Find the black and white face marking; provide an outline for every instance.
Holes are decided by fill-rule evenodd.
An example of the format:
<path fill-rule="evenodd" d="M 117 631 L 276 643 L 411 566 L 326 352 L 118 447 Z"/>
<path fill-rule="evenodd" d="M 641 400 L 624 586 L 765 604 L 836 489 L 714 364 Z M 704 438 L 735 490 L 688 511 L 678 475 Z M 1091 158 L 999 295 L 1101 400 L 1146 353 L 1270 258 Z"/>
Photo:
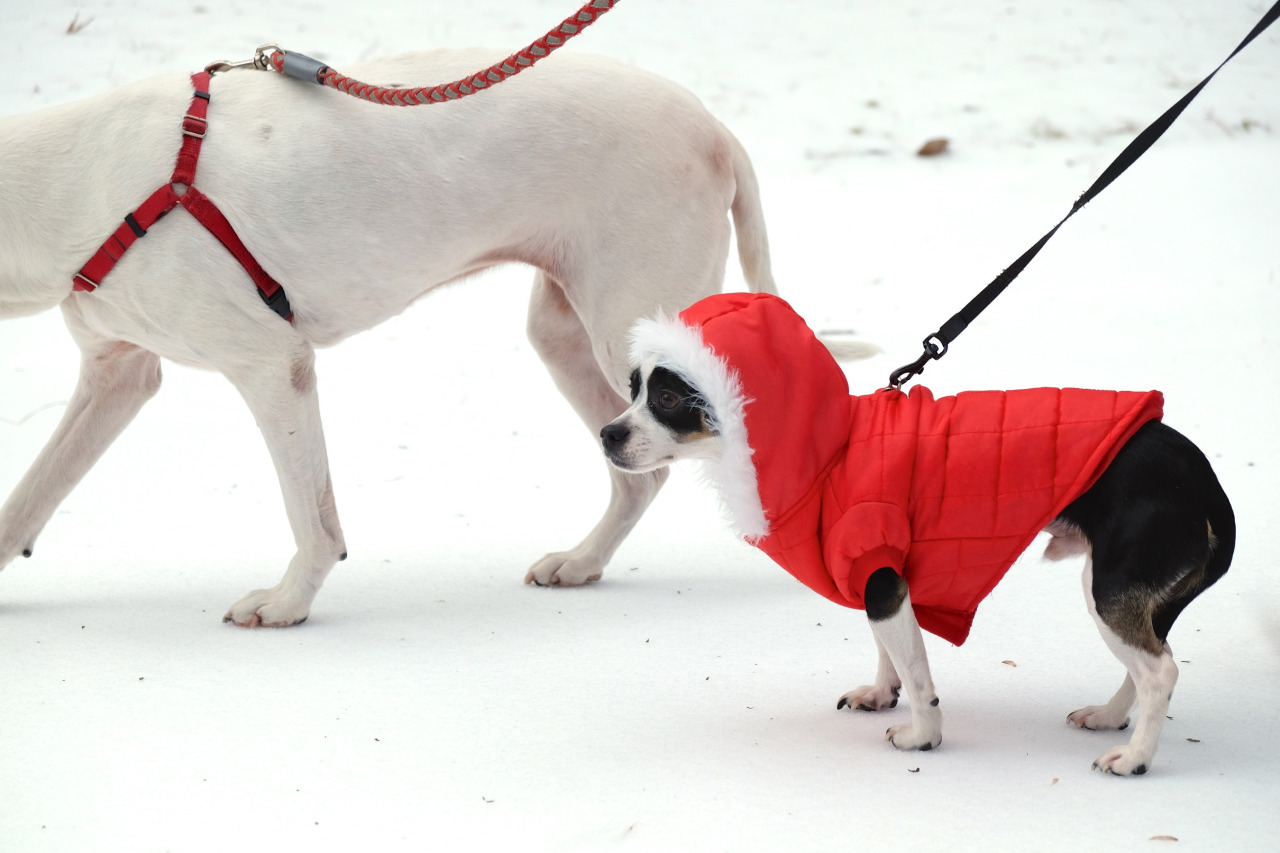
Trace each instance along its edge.
<path fill-rule="evenodd" d="M 653 470 L 683 458 L 705 458 L 718 452 L 718 438 L 709 426 L 706 404 L 699 392 L 672 370 L 652 364 L 647 364 L 633 370 L 630 383 L 632 403 L 626 412 L 601 431 L 603 450 L 611 463 L 624 470 L 638 473 Z"/>
<path fill-rule="evenodd" d="M 666 368 L 658 366 L 653 368 L 644 384 L 647 396 L 647 405 L 654 418 L 677 434 L 692 440 L 702 437 L 709 433 L 706 416 L 705 402 L 694 388 L 676 374 Z M 633 403 L 639 395 L 639 368 L 632 373 Z"/>

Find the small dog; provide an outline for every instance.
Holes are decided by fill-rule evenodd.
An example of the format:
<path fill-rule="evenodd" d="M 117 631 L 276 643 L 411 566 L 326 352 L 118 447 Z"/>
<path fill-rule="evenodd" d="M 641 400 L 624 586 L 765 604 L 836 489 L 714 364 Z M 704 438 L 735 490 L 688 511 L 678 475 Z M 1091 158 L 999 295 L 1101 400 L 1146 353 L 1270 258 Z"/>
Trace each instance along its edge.
<path fill-rule="evenodd" d="M 1130 741 L 1099 756 L 1093 767 L 1108 773 L 1141 775 L 1150 768 L 1178 672 L 1165 638 L 1182 608 L 1227 571 L 1235 544 L 1234 512 L 1203 452 L 1160 420 L 1160 394 L 1049 389 L 1008 392 L 972 392 L 935 400 L 923 387 L 850 398 L 844 375 L 827 350 L 780 298 L 726 293 L 705 299 L 674 319 L 640 320 L 632 334 L 631 407 L 600 433 L 608 461 L 628 472 L 649 472 L 681 459 L 700 459 L 736 530 L 807 585 L 838 603 L 866 610 L 880 655 L 875 682 L 844 694 L 836 706 L 872 711 L 894 707 L 903 688 L 911 705 L 911 723 L 890 728 L 886 738 L 898 748 L 928 750 L 941 744 L 941 716 L 922 641 L 921 626 L 959 645 L 967 635 L 977 605 L 1042 528 L 1051 532 L 1047 558 L 1085 554 L 1084 589 L 1089 611 L 1128 674 L 1111 701 L 1072 712 L 1068 722 L 1085 729 L 1125 729 L 1135 699 L 1140 709 Z"/>
<path fill-rule="evenodd" d="M 431 289 L 499 264 L 517 262 L 536 267 L 528 324 L 529 339 L 570 403 L 594 433 L 626 408 L 626 333 L 635 319 L 663 306 L 675 310 L 721 288 L 733 221 L 748 287 L 774 292 L 757 180 L 742 146 L 690 93 L 656 76 L 604 59 L 564 53 L 488 91 L 455 103 L 407 108 L 375 105 L 269 73 L 240 70 L 212 77 L 206 124 L 183 116 L 193 102 L 192 80 L 182 75 L 148 80 L 94 98 L 0 121 L 0 319 L 60 307 L 83 356 L 78 386 L 51 440 L 0 511 L 0 569 L 20 554 L 26 557 L 59 504 L 160 386 L 160 357 L 220 371 L 238 388 L 256 418 L 276 466 L 297 551 L 280 583 L 235 602 L 225 618 L 242 626 L 284 626 L 303 621 L 326 575 L 347 550 L 337 515 L 320 418 L 312 353 L 398 314 Z M 189 213 L 176 210 L 157 222 L 91 292 L 72 292 L 73 276 L 155 189 L 170 183 L 183 134 L 204 138 L 193 186 L 214 201 L 261 267 L 288 292 L 292 324 L 263 305 L 244 267 Z M 628 474 L 611 469 L 612 497 L 599 524 L 577 547 L 538 560 L 524 579 L 542 585 L 573 585 L 595 580 L 663 483 L 666 473 Z M 436 51 L 350 68 L 362 80 L 427 84 L 460 79 L 501 57 L 477 51 Z"/>

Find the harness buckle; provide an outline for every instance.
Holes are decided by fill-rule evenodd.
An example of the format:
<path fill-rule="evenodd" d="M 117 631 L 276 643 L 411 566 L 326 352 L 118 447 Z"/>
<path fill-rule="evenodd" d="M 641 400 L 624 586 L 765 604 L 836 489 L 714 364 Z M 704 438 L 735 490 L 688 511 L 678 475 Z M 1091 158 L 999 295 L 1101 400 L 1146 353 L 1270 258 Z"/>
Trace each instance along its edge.
<path fill-rule="evenodd" d="M 78 272 L 73 277 L 73 290 L 83 292 L 92 292 L 97 288 L 98 284 L 89 279 L 83 272 Z"/>
<path fill-rule="evenodd" d="M 184 135 L 199 139 L 203 139 L 207 133 L 208 123 L 206 119 L 188 113 L 184 116 L 182 124 L 182 131 Z"/>

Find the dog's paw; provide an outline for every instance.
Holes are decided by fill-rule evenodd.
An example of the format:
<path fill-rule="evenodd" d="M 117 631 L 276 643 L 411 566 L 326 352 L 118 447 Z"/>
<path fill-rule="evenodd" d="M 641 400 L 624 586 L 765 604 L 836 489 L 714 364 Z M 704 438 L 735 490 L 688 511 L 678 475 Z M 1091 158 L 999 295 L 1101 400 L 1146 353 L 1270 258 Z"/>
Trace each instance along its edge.
<path fill-rule="evenodd" d="M 884 738 L 899 750 L 911 750 L 928 751 L 938 747 L 942 741 L 940 730 L 930 727 L 911 724 L 889 728 Z"/>
<path fill-rule="evenodd" d="M 550 553 L 534 564 L 527 573 L 524 580 L 526 584 L 535 584 L 539 586 L 577 586 L 602 579 L 603 563 L 593 555 L 585 555 L 575 551 Z"/>
<path fill-rule="evenodd" d="M 0 572 L 19 555 L 29 559 L 32 555 L 32 550 L 30 546 L 25 547 L 19 546 L 16 542 L 12 543 L 5 543 L 0 540 Z"/>
<path fill-rule="evenodd" d="M 302 601 L 292 599 L 281 592 L 279 588 L 254 591 L 231 606 L 222 620 L 242 627 L 285 627 L 303 622 L 307 619 L 311 600 Z"/>
<path fill-rule="evenodd" d="M 1130 719 L 1125 711 L 1117 712 L 1109 707 L 1105 706 L 1090 706 L 1080 709 L 1069 714 L 1067 720 L 1069 724 L 1088 730 L 1123 730 L 1129 725 Z"/>
<path fill-rule="evenodd" d="M 863 685 L 841 696 L 837 704 L 837 710 L 847 707 L 863 711 L 876 711 L 893 708 L 898 704 L 900 686 L 887 685 Z"/>
<path fill-rule="evenodd" d="M 1152 755 L 1129 744 L 1112 748 L 1094 761 L 1092 768 L 1108 774 L 1125 776 L 1145 774 L 1149 770 Z"/>

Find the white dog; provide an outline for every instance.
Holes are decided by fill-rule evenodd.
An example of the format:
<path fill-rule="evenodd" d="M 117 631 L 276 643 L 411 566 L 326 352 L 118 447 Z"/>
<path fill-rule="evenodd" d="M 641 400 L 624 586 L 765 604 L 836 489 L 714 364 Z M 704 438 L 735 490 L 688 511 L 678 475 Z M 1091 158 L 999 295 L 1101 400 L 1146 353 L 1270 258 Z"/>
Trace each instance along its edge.
<path fill-rule="evenodd" d="M 662 307 L 675 311 L 720 288 L 729 244 L 731 211 L 746 281 L 753 290 L 774 292 L 756 179 L 743 147 L 689 93 L 656 76 L 606 60 L 564 53 L 489 91 L 455 103 L 407 108 L 375 105 L 266 72 L 236 71 L 214 77 L 195 187 L 215 202 L 257 261 L 286 291 L 295 316 L 290 324 L 264 305 L 241 264 L 186 210 L 174 210 L 137 242 L 92 292 L 72 292 L 73 277 L 131 211 L 171 178 L 193 89 L 187 76 L 148 80 L 91 99 L 0 122 L 0 319 L 60 307 L 83 356 L 78 386 L 51 439 L 0 512 L 0 568 L 31 549 L 59 504 L 160 385 L 160 357 L 220 371 L 237 387 L 256 418 L 274 461 L 298 550 L 279 584 L 236 601 L 225 618 L 243 626 L 285 626 L 303 621 L 326 575 L 346 551 L 330 481 L 313 369 L 313 347 L 330 345 L 392 317 L 430 290 L 497 264 L 519 262 L 536 267 L 527 334 L 560 388 L 594 435 L 627 407 L 627 333 L 633 321 Z M 654 497 L 667 472 L 628 474 L 614 470 L 610 502 L 600 522 L 578 546 L 536 561 L 524 580 L 544 585 L 576 585 L 595 579 Z M 457 79 L 500 58 L 480 52 L 449 51 L 410 56 L 349 69 L 358 78 L 386 85 L 431 84 Z"/>

